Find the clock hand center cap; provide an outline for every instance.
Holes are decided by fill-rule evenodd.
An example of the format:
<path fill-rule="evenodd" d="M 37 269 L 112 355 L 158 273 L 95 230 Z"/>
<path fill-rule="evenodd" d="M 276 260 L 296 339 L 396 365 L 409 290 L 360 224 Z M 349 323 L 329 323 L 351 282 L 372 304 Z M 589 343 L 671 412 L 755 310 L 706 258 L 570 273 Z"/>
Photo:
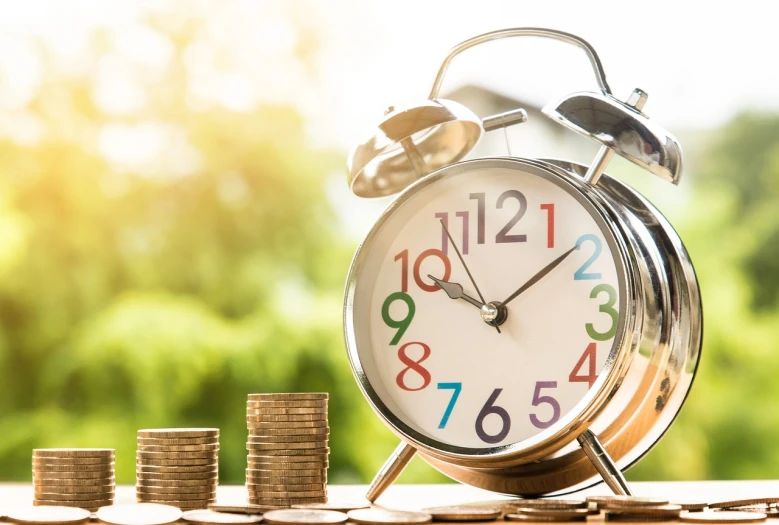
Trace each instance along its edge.
<path fill-rule="evenodd" d="M 479 311 L 484 322 L 492 326 L 499 326 L 506 321 L 508 314 L 507 308 L 498 301 L 494 301 L 483 305 Z"/>

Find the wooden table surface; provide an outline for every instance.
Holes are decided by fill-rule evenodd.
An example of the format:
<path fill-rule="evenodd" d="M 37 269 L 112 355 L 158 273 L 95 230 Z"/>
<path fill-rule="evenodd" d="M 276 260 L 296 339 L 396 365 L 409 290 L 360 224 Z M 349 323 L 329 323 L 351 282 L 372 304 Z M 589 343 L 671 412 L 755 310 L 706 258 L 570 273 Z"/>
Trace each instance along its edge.
<path fill-rule="evenodd" d="M 764 481 L 707 481 L 685 482 L 638 482 L 629 484 L 635 495 L 661 497 L 674 501 L 705 501 L 710 503 L 736 499 L 767 497 L 779 497 L 779 481 L 768 480 Z M 459 484 L 438 485 L 406 485 L 398 484 L 389 488 L 376 503 L 382 506 L 395 509 L 418 510 L 426 507 L 511 499 L 482 490 Z M 0 484 L 0 509 L 13 506 L 32 504 L 33 492 L 31 484 Z M 330 500 L 363 498 L 368 487 L 363 485 L 329 485 L 328 492 Z M 241 486 L 219 486 L 218 491 L 218 503 L 223 504 L 243 504 L 246 496 L 245 488 Z M 135 503 L 134 486 L 118 486 L 116 492 L 116 503 Z M 607 487 L 602 484 L 585 491 L 562 497 L 581 499 L 588 495 L 610 495 Z M 602 521 L 602 517 L 591 516 L 588 521 Z"/>

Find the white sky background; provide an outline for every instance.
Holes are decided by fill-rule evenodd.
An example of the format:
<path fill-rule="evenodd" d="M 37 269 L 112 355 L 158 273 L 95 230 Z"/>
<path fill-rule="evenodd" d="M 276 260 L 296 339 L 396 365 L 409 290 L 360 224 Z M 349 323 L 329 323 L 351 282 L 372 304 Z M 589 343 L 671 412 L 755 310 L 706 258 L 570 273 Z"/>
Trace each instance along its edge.
<path fill-rule="evenodd" d="M 403 106 L 426 98 L 436 70 L 450 46 L 484 31 L 520 26 L 547 26 L 577 34 L 591 43 L 598 52 L 615 95 L 623 99 L 637 86 L 650 94 L 645 112 L 671 131 L 718 126 L 745 108 L 779 109 L 779 33 L 776 3 L 753 1 L 728 2 L 676 1 L 633 2 L 615 1 L 400 0 L 387 2 L 375 0 L 213 0 L 174 1 L 170 0 L 0 0 L 0 108 L 19 109 L 39 78 L 34 55 L 25 39 L 42 35 L 58 53 L 64 67 L 92 67 L 78 57 L 92 28 L 107 28 L 124 42 L 122 50 L 131 60 L 153 70 L 166 61 L 166 47 L 156 37 L 138 29 L 141 15 L 148 9 L 178 9 L 210 20 L 203 44 L 191 52 L 195 101 L 216 103 L 238 111 L 266 101 L 295 103 L 305 116 L 313 144 L 347 149 L 367 135 L 388 105 Z M 574 91 L 597 88 L 587 59 L 580 50 L 546 39 L 509 39 L 470 50 L 454 61 L 444 84 L 444 93 L 463 83 L 476 83 L 540 105 Z M 136 111 L 143 103 L 143 92 L 134 89 L 131 75 L 117 63 L 100 64 L 107 89 L 95 88 L 98 101 L 109 114 Z M 312 76 L 289 56 L 296 43 L 295 26 L 302 21 L 317 31 L 321 45 Z M 232 49 L 232 69 L 209 65 L 209 46 Z M 125 149 L 154 155 L 169 148 L 155 147 L 153 133 L 163 138 L 166 131 L 151 127 L 147 138 L 135 137 L 148 146 Z M 121 146 L 111 145 L 109 132 L 106 150 L 122 157 Z M 329 196 L 342 204 L 344 183 Z M 289 20 L 290 11 L 296 11 L 297 21 Z M 353 201 L 345 203 L 356 209 L 362 205 Z"/>

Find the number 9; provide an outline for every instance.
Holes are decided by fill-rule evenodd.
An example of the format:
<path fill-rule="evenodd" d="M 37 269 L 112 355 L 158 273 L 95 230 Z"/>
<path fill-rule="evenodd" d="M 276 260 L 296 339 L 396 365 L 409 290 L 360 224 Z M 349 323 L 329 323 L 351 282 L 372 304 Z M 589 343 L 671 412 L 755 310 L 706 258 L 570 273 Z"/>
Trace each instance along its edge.
<path fill-rule="evenodd" d="M 411 296 L 403 292 L 396 292 L 389 295 L 384 302 L 382 308 L 382 319 L 388 327 L 399 329 L 391 340 L 390 345 L 397 345 L 411 323 L 415 314 L 415 304 Z M 399 320 L 393 319 L 390 315 L 390 310 L 392 303 L 397 300 L 407 303 L 407 312 L 405 317 Z"/>

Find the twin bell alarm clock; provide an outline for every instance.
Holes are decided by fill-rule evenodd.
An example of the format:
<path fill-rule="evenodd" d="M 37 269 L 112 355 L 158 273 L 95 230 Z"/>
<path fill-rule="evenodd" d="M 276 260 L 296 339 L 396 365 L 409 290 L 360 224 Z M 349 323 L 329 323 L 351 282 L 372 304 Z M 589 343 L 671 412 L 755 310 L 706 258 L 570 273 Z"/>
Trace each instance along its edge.
<path fill-rule="evenodd" d="M 676 418 L 689 391 L 699 360 L 702 336 L 702 308 L 697 280 L 687 251 L 675 231 L 655 207 L 633 189 L 603 172 L 615 153 L 674 185 L 680 182 L 683 155 L 677 139 L 641 112 L 648 95 L 637 88 L 625 102 L 612 95 L 596 51 L 580 37 L 547 28 L 514 28 L 480 35 L 455 46 L 441 65 L 427 100 L 411 108 L 389 110 L 370 137 L 354 149 L 348 161 L 349 185 L 355 194 L 366 198 L 399 194 L 375 223 L 353 257 L 343 301 L 346 350 L 356 379 L 370 405 L 401 442 L 372 483 L 367 498 L 373 502 L 416 454 L 452 479 L 499 493 L 525 496 L 563 494 L 605 481 L 616 494 L 632 494 L 621 473 L 650 450 Z M 460 103 L 438 97 L 443 78 L 452 59 L 465 50 L 490 41 L 512 37 L 548 37 L 576 46 L 587 54 L 600 92 L 576 92 L 546 106 L 542 113 L 564 127 L 601 143 L 600 152 L 589 166 L 563 160 L 508 157 L 462 160 L 486 132 L 523 122 L 528 116 L 522 108 L 481 119 Z"/>

